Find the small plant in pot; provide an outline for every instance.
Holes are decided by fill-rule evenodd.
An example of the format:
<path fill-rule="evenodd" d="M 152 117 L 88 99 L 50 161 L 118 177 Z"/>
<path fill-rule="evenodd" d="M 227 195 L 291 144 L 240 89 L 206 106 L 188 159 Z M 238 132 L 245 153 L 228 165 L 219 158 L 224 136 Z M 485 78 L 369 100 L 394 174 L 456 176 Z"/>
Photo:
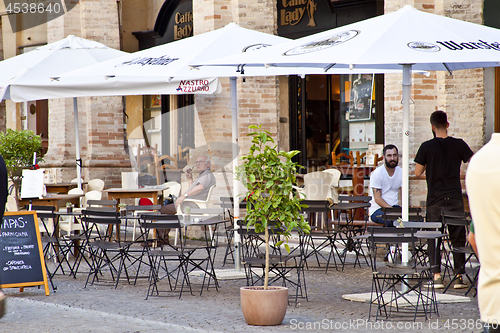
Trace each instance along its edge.
<path fill-rule="evenodd" d="M 70 202 L 66 202 L 66 208 L 68 213 L 69 213 L 73 212 L 74 204 Z"/>
<path fill-rule="evenodd" d="M 309 233 L 310 227 L 301 214 L 301 200 L 294 192 L 293 187 L 296 183 L 296 174 L 300 166 L 291 159 L 300 152 L 295 150 L 289 152 L 279 151 L 274 143 L 270 132 L 262 130 L 261 126 L 253 125 L 249 127 L 255 131 L 247 135 L 253 137 L 251 146 L 248 153 L 241 158 L 243 162 L 237 169 L 236 177 L 245 185 L 247 192 L 243 194 L 247 200 L 247 213 L 244 218 L 247 227 L 254 227 L 256 233 L 264 233 L 265 243 L 265 256 L 264 285 L 260 287 L 241 287 L 241 300 L 243 313 L 248 324 L 255 325 L 279 325 L 284 318 L 288 301 L 288 288 L 269 286 L 269 260 L 270 248 L 269 227 L 274 225 L 273 234 L 279 234 L 285 238 L 285 242 L 279 241 L 275 246 L 284 245 L 285 249 L 289 252 L 288 240 L 293 229 Z M 263 303 L 265 297 L 269 297 L 270 304 Z M 276 314 L 276 318 L 270 318 L 272 314 Z M 253 300 L 247 297 L 257 297 Z"/>

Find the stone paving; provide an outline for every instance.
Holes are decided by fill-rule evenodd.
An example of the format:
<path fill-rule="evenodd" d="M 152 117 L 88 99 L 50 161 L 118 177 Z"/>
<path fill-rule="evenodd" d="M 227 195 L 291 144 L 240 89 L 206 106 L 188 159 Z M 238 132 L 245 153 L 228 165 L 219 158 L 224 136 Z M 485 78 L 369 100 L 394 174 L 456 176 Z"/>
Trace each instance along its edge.
<path fill-rule="evenodd" d="M 327 274 L 311 260 L 309 270 L 305 272 L 309 301 L 301 301 L 297 307 L 289 305 L 283 325 L 271 327 L 254 327 L 246 324 L 240 309 L 239 288 L 247 283 L 244 279 L 220 280 L 220 291 L 211 289 L 199 295 L 200 287 L 196 285 L 192 295 L 184 293 L 181 300 L 177 296 L 161 297 L 150 297 L 146 301 L 147 279 L 139 279 L 136 285 L 128 284 L 125 279 L 115 288 L 109 285 L 90 285 L 84 288 L 86 273 L 79 273 L 76 280 L 66 275 L 56 275 L 54 280 L 58 290 L 45 297 L 43 288 L 31 287 L 20 293 L 18 289 L 5 289 L 7 296 L 7 313 L 0 321 L 0 332 L 224 332 L 326 332 L 330 331 L 353 332 L 383 332 L 395 330 L 402 332 L 434 332 L 439 330 L 447 332 L 481 332 L 476 326 L 479 316 L 476 298 L 472 298 L 467 303 L 439 304 L 440 317 L 434 316 L 429 322 L 418 318 L 416 323 L 392 319 L 367 322 L 369 304 L 344 300 L 341 295 L 371 292 L 371 270 L 365 265 L 354 268 L 352 264 L 346 265 L 344 272 L 330 269 Z M 216 266 L 221 269 L 224 247 L 217 253 Z M 452 295 L 463 295 L 465 291 L 451 290 Z M 233 268 L 233 264 L 227 264 L 225 268 Z M 353 262 L 353 257 L 348 256 L 349 261 Z"/>

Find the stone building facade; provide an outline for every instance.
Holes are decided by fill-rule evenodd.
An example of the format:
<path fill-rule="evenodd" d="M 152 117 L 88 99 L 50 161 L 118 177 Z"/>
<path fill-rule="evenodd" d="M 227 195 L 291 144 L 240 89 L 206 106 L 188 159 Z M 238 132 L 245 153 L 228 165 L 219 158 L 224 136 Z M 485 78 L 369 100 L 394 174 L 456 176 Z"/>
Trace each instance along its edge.
<path fill-rule="evenodd" d="M 473 69 L 452 73 L 436 72 L 429 75 L 413 74 L 412 99 L 410 122 L 410 157 L 412 161 L 421 142 L 431 138 L 429 115 L 435 110 L 440 109 L 449 113 L 450 135 L 463 138 L 475 152 L 488 140 L 491 132 L 500 130 L 493 127 L 499 116 L 495 112 L 495 85 L 495 69 Z M 144 33 L 153 31 L 164 1 L 154 0 L 80 0 L 71 11 L 45 24 L 13 34 L 10 30 L 6 16 L 2 16 L 1 57 L 7 58 L 15 55 L 21 46 L 51 43 L 71 34 L 103 43 L 110 47 L 130 52 L 139 51 L 140 43 L 134 33 L 140 31 Z M 84 179 L 103 178 L 109 188 L 119 186 L 121 172 L 130 170 L 133 166 L 134 129 L 141 125 L 144 118 L 143 101 L 140 96 L 78 98 Z M 244 81 L 238 78 L 239 134 L 240 151 L 246 151 L 250 144 L 246 136 L 249 124 L 259 124 L 272 133 L 279 147 L 286 150 L 297 147 L 291 142 L 296 135 L 290 112 L 293 102 L 290 96 L 294 83 L 288 77 L 247 77 Z M 199 34 L 223 27 L 233 21 L 243 27 L 278 35 L 280 20 L 276 0 L 192 0 L 193 34 Z M 74 177 L 75 144 L 73 128 L 72 99 L 49 100 L 49 136 L 45 167 L 58 169 L 58 181 L 67 181 Z M 229 107 L 229 79 L 221 77 L 222 93 L 214 96 L 194 96 L 196 119 L 194 126 L 194 142 L 197 147 L 208 142 L 231 142 L 231 111 Z M 386 14 L 407 5 L 411 5 L 420 10 L 480 24 L 484 23 L 483 14 L 485 1 L 460 0 L 331 0 L 332 6 L 362 6 L 369 2 Z M 375 120 L 379 126 L 377 144 L 392 143 L 402 147 L 401 129 L 402 123 L 401 86 L 401 74 L 385 74 L 381 82 L 383 101 L 377 106 L 383 105 L 383 115 Z M 0 105 L 0 126 L 19 129 L 28 126 L 22 121 L 23 107 L 8 101 Z M 426 196 L 425 180 L 410 180 L 411 205 L 418 205 Z M 217 196 L 230 196 L 231 184 L 226 175 L 218 174 L 218 181 Z M 342 22 L 342 17 L 337 14 L 336 23 Z M 227 165 L 225 171 L 232 170 Z"/>

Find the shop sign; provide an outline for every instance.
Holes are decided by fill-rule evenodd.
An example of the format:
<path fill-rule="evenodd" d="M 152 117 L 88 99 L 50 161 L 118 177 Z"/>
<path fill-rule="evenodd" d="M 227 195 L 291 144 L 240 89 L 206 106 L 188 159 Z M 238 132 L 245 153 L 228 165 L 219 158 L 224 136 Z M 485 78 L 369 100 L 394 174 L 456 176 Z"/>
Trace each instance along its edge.
<path fill-rule="evenodd" d="M 312 27 L 316 27 L 315 14 L 317 7 L 317 3 L 313 0 L 281 0 L 280 19 L 279 24 L 282 26 L 292 25 L 296 25 L 301 22 L 304 17 L 305 13 L 307 13 L 307 19 L 308 21 L 307 26 Z"/>
<path fill-rule="evenodd" d="M 193 32 L 193 11 L 183 12 L 176 12 L 174 16 L 175 23 L 174 26 L 174 40 L 180 40 L 180 39 L 192 36 Z"/>

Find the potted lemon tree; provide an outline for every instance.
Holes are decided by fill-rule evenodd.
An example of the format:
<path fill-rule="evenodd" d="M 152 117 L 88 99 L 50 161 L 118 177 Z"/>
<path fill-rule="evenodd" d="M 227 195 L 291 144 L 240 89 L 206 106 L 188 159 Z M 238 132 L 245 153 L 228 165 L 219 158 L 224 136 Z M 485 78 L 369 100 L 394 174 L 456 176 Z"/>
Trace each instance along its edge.
<path fill-rule="evenodd" d="M 291 159 L 300 152 L 295 150 L 290 152 L 278 151 L 270 132 L 262 130 L 261 126 L 251 125 L 250 129 L 256 130 L 248 135 L 252 137 L 252 144 L 247 155 L 242 156 L 242 165 L 238 167 L 236 175 L 246 188 L 246 193 L 243 194 L 247 200 L 247 213 L 244 218 L 247 227 L 254 227 L 256 233 L 264 233 L 265 245 L 265 259 L 264 282 L 263 286 L 242 287 L 240 291 L 242 308 L 247 323 L 255 325 L 279 325 L 284 318 L 288 302 L 288 290 L 283 287 L 269 286 L 269 263 L 270 245 L 269 228 L 271 224 L 280 228 L 272 230 L 285 238 L 274 246 L 284 245 L 285 249 L 289 252 L 288 240 L 293 229 L 300 230 L 307 233 L 310 231 L 310 226 L 301 214 L 301 200 L 294 192 L 293 187 L 296 183 L 296 174 L 300 166 Z M 274 314 L 277 318 L 269 318 Z"/>

